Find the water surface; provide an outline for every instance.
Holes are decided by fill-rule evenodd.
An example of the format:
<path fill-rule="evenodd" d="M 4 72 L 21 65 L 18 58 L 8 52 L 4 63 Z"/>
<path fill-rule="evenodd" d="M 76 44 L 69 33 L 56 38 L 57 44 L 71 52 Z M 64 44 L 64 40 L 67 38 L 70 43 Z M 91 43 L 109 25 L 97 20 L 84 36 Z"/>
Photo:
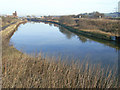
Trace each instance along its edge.
<path fill-rule="evenodd" d="M 19 26 L 18 29 L 11 38 L 10 43 L 12 43 L 16 49 L 21 50 L 25 53 L 29 53 L 28 54 L 36 52 L 38 53 L 41 52 L 48 55 L 49 56 L 54 56 L 69 57 L 69 60 L 71 60 L 71 58 L 74 58 L 74 60 L 85 60 L 86 56 L 92 63 L 100 63 L 104 65 L 107 64 L 112 64 L 117 63 L 118 59 L 118 52 L 115 47 L 111 47 L 103 43 L 98 42 L 85 37 L 76 35 L 77 34 L 72 33 L 66 29 L 57 25 L 52 24 L 38 23 L 27 23 Z"/>

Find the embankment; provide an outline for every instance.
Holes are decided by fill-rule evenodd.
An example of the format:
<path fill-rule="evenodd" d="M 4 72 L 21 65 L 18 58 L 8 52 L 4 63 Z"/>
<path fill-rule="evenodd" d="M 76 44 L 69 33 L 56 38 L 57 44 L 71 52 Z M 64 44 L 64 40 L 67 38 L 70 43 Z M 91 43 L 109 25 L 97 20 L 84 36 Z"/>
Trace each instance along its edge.
<path fill-rule="evenodd" d="M 45 22 L 57 24 L 63 27 L 76 34 L 84 35 L 85 37 L 92 38 L 97 38 L 97 39 L 109 41 L 118 43 L 118 39 L 120 39 L 116 36 L 111 36 L 107 34 L 109 33 L 105 33 L 104 31 L 104 33 L 101 31 L 91 32 L 91 29 L 90 31 L 86 30 L 79 30 L 71 26 L 69 26 L 65 24 L 60 23 L 55 21 L 47 20 L 33 19 L 28 19 L 28 21 L 32 21 L 39 22 L 40 21 L 41 22 Z M 113 40 L 113 38 L 114 38 L 114 39 Z"/>
<path fill-rule="evenodd" d="M 74 28 L 70 26 L 68 26 L 64 24 L 59 23 L 59 22 L 52 21 L 48 20 L 50 21 L 46 20 L 34 19 L 28 19 L 28 21 L 40 22 L 51 23 L 59 25 L 65 28 L 79 36 L 79 35 L 82 36 L 83 36 L 90 39 L 104 44 L 108 46 L 110 46 L 114 48 L 116 48 L 116 50 L 118 50 L 120 46 L 119 47 L 119 43 L 118 39 L 113 40 L 111 36 L 101 33 L 103 34 L 100 33 L 97 33 L 85 31 L 79 30 Z"/>
<path fill-rule="evenodd" d="M 0 33 L 2 36 L 2 40 L 9 39 L 10 39 L 10 38 L 14 33 L 17 29 L 17 27 L 21 24 L 23 24 L 27 22 L 28 21 L 19 21 L 15 23 L 7 27 L 7 28 L 0 32 Z"/>
<path fill-rule="evenodd" d="M 66 63 L 61 61 L 61 58 L 59 58 L 58 62 L 56 61 L 55 63 L 55 59 L 57 58 L 51 58 L 47 57 L 44 59 L 41 58 L 41 55 L 35 56 L 35 57 L 28 55 L 22 53 L 17 51 L 13 46 L 9 46 L 8 40 L 9 40 L 12 35 L 16 30 L 17 27 L 22 23 L 24 23 L 24 21 L 20 21 L 15 24 L 10 26 L 3 31 L 0 32 L 1 34 L 2 32 L 3 39 L 2 56 L 2 80 L 2 88 L 117 88 L 118 86 L 118 78 L 114 76 L 116 76 L 116 69 L 112 70 L 111 68 L 107 68 L 107 71 L 99 65 L 92 65 L 89 63 L 84 63 L 82 62 L 78 64 L 79 63 L 71 63 L 71 65 L 69 65 Z"/>

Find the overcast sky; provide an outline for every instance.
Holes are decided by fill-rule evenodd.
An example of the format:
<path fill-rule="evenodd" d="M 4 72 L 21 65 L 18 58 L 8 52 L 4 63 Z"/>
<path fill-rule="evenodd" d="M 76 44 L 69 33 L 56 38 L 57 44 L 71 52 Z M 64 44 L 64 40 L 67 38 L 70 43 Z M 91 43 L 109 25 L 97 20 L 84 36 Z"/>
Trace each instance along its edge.
<path fill-rule="evenodd" d="M 0 0 L 0 14 L 11 14 L 15 11 L 17 11 L 18 15 L 61 15 L 76 14 L 88 12 L 98 11 L 102 13 L 107 13 L 115 11 L 115 9 L 117 6 L 119 0 Z"/>

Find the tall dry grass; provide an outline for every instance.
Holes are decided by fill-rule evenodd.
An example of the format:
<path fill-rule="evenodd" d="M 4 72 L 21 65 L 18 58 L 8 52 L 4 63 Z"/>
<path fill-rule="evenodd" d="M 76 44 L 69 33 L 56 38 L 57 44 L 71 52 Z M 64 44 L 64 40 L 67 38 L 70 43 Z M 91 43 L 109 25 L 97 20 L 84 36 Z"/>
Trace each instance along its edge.
<path fill-rule="evenodd" d="M 64 16 L 66 17 L 61 17 L 59 20 L 60 23 L 65 24 L 69 26 L 73 26 L 71 27 L 76 28 L 80 30 L 88 30 L 94 32 L 92 31 L 99 33 L 103 32 L 106 33 L 110 33 L 112 37 L 113 36 L 120 36 L 120 31 L 119 27 L 120 23 L 119 20 L 115 20 L 101 19 L 91 19 L 81 18 L 77 19 L 79 18 L 75 19 L 77 18 L 71 18 L 73 17 L 69 18 L 69 16 Z M 101 32 L 97 32 L 99 31 L 101 31 Z"/>
<path fill-rule="evenodd" d="M 47 57 L 43 59 L 41 56 L 41 54 L 35 56 L 24 54 L 15 49 L 13 46 L 9 46 L 9 38 L 5 39 L 3 38 L 2 56 L 2 72 L 3 76 L 2 81 L 2 87 L 5 88 L 116 88 L 118 87 L 117 68 L 110 69 L 112 68 L 108 67 L 106 68 L 108 69 L 103 68 L 99 65 L 94 65 L 87 62 L 75 63 L 68 64 L 63 61 L 61 61 L 61 58 L 57 58 L 60 59 L 56 61 L 55 62 L 56 58 L 51 58 Z M 15 30 L 10 30 L 9 34 L 13 33 L 14 31 Z M 4 36 L 4 34 L 3 35 L 4 38 L 10 35 Z"/>
<path fill-rule="evenodd" d="M 2 59 L 3 63 L 3 71 L 2 69 L 3 77 L 3 84 L 2 84 L 4 88 L 46 88 L 116 88 L 118 84 L 117 72 L 117 68 L 110 69 L 112 68 L 108 67 L 107 68 L 107 69 L 103 68 L 98 64 L 99 65 L 94 65 L 87 62 L 75 63 L 68 64 L 63 61 L 60 60 L 60 57 L 58 61 L 55 61 L 56 58 L 50 58 L 48 57 L 44 59 L 41 58 L 41 54 L 40 54 L 37 56 L 31 56 L 24 54 L 23 54 L 15 49 L 12 45 L 11 47 L 3 48 L 3 55 Z"/>

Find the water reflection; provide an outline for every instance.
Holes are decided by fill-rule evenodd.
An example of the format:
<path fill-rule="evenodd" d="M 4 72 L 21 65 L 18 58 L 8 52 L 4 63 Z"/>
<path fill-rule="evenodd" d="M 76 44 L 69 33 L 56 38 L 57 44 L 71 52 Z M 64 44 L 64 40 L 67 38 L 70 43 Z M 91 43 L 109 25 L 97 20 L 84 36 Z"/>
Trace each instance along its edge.
<path fill-rule="evenodd" d="M 73 60 L 84 60 L 85 56 L 89 56 L 89 61 L 90 59 L 92 63 L 95 63 L 110 64 L 117 63 L 118 61 L 118 51 L 115 50 L 118 50 L 118 45 L 117 47 L 116 43 L 109 43 L 108 41 L 104 41 L 98 40 L 94 38 L 89 38 L 81 35 L 77 35 L 73 33 L 62 27 L 55 24 L 45 23 L 47 24 L 41 23 L 27 23 L 24 25 L 20 25 L 22 26 L 18 27 L 18 31 L 12 36 L 11 41 L 13 44 L 14 42 L 14 47 L 19 50 L 24 46 L 23 51 L 29 54 L 29 53 L 33 53 L 35 50 L 37 53 L 41 52 L 46 54 L 46 53 L 50 56 L 52 55 L 66 57 L 74 58 L 72 57 L 77 58 Z"/>
<path fill-rule="evenodd" d="M 64 36 L 65 34 L 67 38 L 70 39 L 74 36 L 75 36 L 75 34 L 62 27 L 60 25 L 59 28 L 60 32 L 64 34 Z"/>
<path fill-rule="evenodd" d="M 106 45 L 114 48 L 116 51 L 117 53 L 120 49 L 120 44 L 119 46 L 120 43 L 112 42 L 111 42 L 104 40 L 100 40 L 96 38 L 84 36 L 82 35 L 77 35 L 79 40 L 83 43 L 84 43 L 88 41 L 89 41 L 89 42 L 93 40 L 100 43 L 104 44 L 106 47 Z M 63 27 L 59 26 L 59 25 L 47 22 L 45 22 L 45 24 L 49 24 L 50 26 L 54 26 L 59 28 L 60 32 L 64 34 L 64 36 L 65 34 L 67 38 L 70 39 L 76 35 L 76 34 L 73 33 L 69 31 Z M 39 23 L 40 23 L 40 22 L 39 21 Z"/>
<path fill-rule="evenodd" d="M 59 31 L 65 35 L 66 35 L 67 39 L 71 39 L 72 37 L 76 36 L 76 35 L 63 27 L 56 24 L 48 23 L 45 24 L 50 24 L 48 25 L 53 26 L 54 24 L 54 26 L 59 28 Z M 82 36 L 78 36 L 79 40 L 84 43 L 87 42 L 88 39 L 86 37 Z"/>

